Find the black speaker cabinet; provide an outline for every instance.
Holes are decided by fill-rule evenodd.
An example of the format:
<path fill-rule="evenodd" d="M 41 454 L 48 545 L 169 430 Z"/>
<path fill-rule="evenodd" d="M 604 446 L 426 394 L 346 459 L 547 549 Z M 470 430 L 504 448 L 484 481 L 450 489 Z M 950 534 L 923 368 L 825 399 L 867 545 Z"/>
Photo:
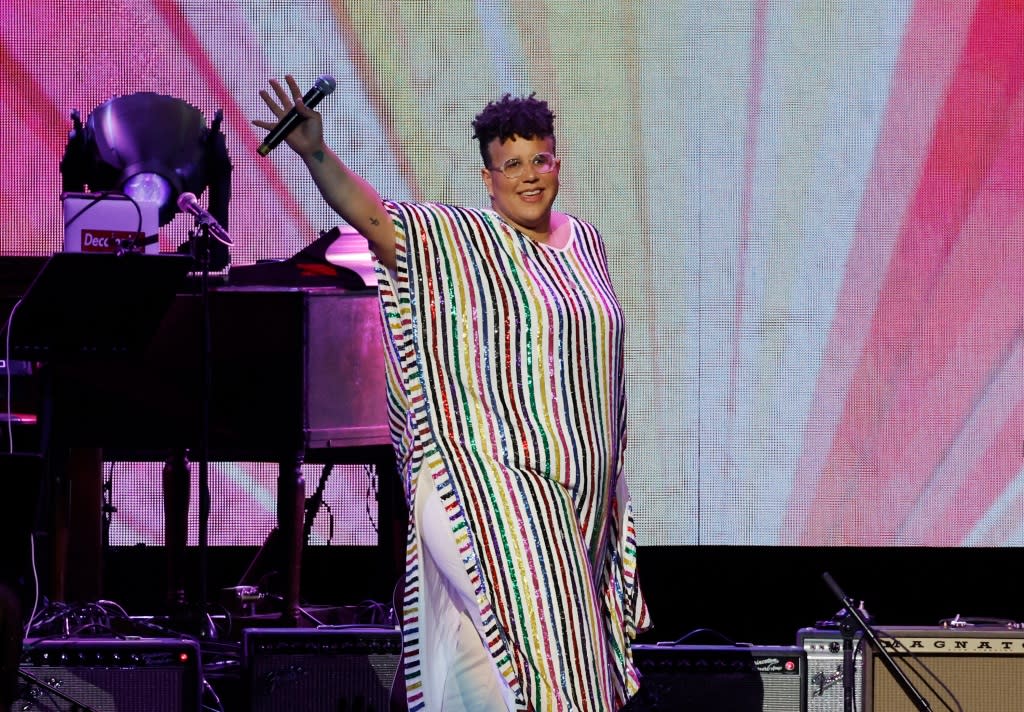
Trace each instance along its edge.
<path fill-rule="evenodd" d="M 951 629 L 940 627 L 883 627 L 875 628 L 878 636 L 904 673 L 934 710 L 963 710 L 973 712 L 1005 712 L 1024 709 L 1024 631 L 988 626 Z M 916 712 L 917 708 L 885 666 L 881 656 L 865 649 L 865 712 Z"/>
<path fill-rule="evenodd" d="M 633 646 L 634 660 L 642 676 L 640 692 L 624 707 L 630 712 L 724 712 L 799 712 L 802 708 L 804 656 L 802 649 L 794 646 L 726 646 L 659 644 Z"/>
<path fill-rule="evenodd" d="M 391 690 L 401 660 L 401 639 L 399 631 L 386 627 L 347 626 L 336 628 L 251 628 L 243 631 L 243 661 L 249 712 L 278 712 L 282 710 L 301 710 L 305 712 L 387 712 L 390 706 Z"/>
<path fill-rule="evenodd" d="M 18 697 L 10 709 L 25 712 L 65 712 L 88 709 L 98 712 L 198 712 L 201 707 L 203 681 L 199 645 L 196 641 L 181 639 L 145 639 L 74 638 L 28 640 L 24 641 L 18 685 Z"/>

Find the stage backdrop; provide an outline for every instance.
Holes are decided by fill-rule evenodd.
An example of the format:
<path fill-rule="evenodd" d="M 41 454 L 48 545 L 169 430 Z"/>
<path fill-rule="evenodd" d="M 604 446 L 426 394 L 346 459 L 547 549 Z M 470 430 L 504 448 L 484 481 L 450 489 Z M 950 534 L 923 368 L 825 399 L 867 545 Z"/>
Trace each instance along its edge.
<path fill-rule="evenodd" d="M 1024 544 L 1024 329 L 1024 3 L 1008 0 L 649 0 L 624 2 L 485 0 L 218 0 L 3 0 L 0 34 L 0 252 L 44 255 L 61 248 L 60 162 L 75 108 L 83 115 L 114 95 L 150 90 L 187 100 L 211 119 L 220 109 L 234 172 L 230 217 L 233 264 L 290 256 L 339 221 L 326 209 L 296 157 L 284 146 L 262 159 L 253 118 L 270 118 L 256 95 L 269 78 L 292 72 L 305 89 L 323 72 L 335 76 L 339 88 L 321 104 L 331 145 L 387 197 L 487 205 L 469 122 L 486 101 L 536 91 L 556 112 L 563 187 L 558 207 L 594 222 L 606 237 L 616 286 L 628 316 L 629 425 L 628 476 L 634 495 L 641 544 L 1014 546 Z M 213 467 L 212 543 L 259 543 L 273 522 L 273 469 L 227 463 Z M 115 543 L 159 542 L 159 466 L 112 463 Z M 334 529 L 316 529 L 334 544 L 373 540 L 373 475 L 356 466 L 331 475 L 342 501 L 333 505 Z M 173 251 L 192 222 L 181 215 L 161 232 L 161 248 Z"/>

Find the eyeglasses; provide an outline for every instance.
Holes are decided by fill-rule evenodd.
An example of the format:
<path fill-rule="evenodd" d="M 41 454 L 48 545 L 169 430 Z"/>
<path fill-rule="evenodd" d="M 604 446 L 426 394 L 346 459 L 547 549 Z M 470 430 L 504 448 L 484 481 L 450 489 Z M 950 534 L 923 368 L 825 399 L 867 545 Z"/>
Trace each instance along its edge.
<path fill-rule="evenodd" d="M 558 163 L 558 159 L 552 153 L 546 152 L 542 152 L 534 155 L 529 162 L 532 167 L 533 171 L 539 174 L 546 174 L 552 172 L 556 167 Z M 525 164 L 520 158 L 511 158 L 503 162 L 499 167 L 490 169 L 500 171 L 508 180 L 516 180 L 522 177 L 525 171 Z"/>

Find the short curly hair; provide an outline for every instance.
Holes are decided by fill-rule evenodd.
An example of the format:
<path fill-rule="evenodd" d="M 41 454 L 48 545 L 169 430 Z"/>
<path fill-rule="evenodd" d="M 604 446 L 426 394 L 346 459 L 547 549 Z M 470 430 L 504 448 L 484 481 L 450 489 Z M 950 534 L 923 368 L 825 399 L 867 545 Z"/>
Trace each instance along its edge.
<path fill-rule="evenodd" d="M 496 138 L 502 143 L 516 137 L 527 139 L 554 137 L 554 123 L 555 115 L 550 109 L 546 101 L 535 98 L 535 92 L 526 97 L 514 97 L 506 92 L 500 100 L 490 102 L 475 118 L 472 123 L 474 131 L 473 138 L 478 140 L 480 153 L 485 167 L 490 168 L 489 144 Z"/>

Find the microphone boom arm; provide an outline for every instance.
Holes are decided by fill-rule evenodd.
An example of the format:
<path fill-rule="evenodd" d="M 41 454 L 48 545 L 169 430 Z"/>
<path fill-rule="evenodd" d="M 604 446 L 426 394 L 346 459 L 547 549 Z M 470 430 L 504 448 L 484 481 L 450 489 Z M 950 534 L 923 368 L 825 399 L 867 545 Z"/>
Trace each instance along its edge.
<path fill-rule="evenodd" d="M 839 600 L 849 616 L 853 619 L 865 638 L 878 654 L 887 670 L 892 674 L 896 681 L 910 700 L 920 712 L 932 712 L 932 708 L 927 701 L 916 688 L 886 649 L 872 627 L 867 621 L 859 608 L 843 591 L 829 573 L 825 572 L 822 577 L 829 588 Z"/>

